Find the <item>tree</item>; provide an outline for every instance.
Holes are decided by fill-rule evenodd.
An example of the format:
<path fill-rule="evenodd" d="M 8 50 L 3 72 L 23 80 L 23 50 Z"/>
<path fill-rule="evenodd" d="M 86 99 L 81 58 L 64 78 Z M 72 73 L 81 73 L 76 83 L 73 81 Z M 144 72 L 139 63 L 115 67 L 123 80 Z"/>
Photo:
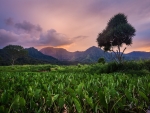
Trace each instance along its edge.
<path fill-rule="evenodd" d="M 109 21 L 106 28 L 100 33 L 99 34 L 97 39 L 98 45 L 101 49 L 102 47 L 104 51 L 109 51 L 113 52 L 115 56 L 115 60 L 119 63 L 123 62 L 122 61 L 123 54 L 126 49 L 126 47 L 124 48 L 122 52 L 121 53 L 121 48 L 123 45 L 124 44 L 128 46 L 132 44 L 132 37 L 135 36 L 135 30 L 136 32 L 135 28 L 130 25 L 127 20 L 127 16 L 126 16 L 123 14 L 119 13 L 119 14 L 113 16 Z M 113 47 L 117 47 L 115 52 L 115 48 Z"/>
<path fill-rule="evenodd" d="M 101 58 L 98 59 L 98 63 L 106 64 L 105 63 L 105 59 L 101 57 Z"/>
<path fill-rule="evenodd" d="M 15 62 L 18 58 L 25 56 L 27 53 L 27 52 L 22 46 L 16 45 L 9 45 L 3 48 L 3 50 L 7 52 L 7 53 L 11 59 L 12 62 L 11 63 L 13 66 Z"/>

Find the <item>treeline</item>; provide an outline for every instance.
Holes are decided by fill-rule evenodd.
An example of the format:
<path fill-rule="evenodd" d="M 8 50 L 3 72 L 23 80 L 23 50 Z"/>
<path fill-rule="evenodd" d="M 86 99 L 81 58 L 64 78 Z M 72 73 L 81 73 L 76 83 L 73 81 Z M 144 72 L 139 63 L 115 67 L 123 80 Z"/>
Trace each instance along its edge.
<path fill-rule="evenodd" d="M 57 64 L 57 62 L 52 60 L 51 61 L 43 60 L 35 58 L 32 55 L 31 57 L 27 49 L 25 49 L 21 46 L 17 45 L 9 45 L 7 46 L 2 49 L 0 49 L 0 64 L 1 66 L 10 65 L 17 65 L 32 64 L 46 64 L 48 63 Z"/>
<path fill-rule="evenodd" d="M 15 65 L 33 64 L 45 64 L 50 62 L 46 61 L 45 61 L 37 59 L 31 57 L 27 54 L 26 56 L 23 56 L 17 59 L 16 58 Z M 0 64 L 1 66 L 12 65 L 12 61 L 11 58 L 7 52 L 2 49 L 0 49 Z"/>
<path fill-rule="evenodd" d="M 78 62 L 62 61 L 60 61 L 57 59 L 53 57 L 46 55 L 45 55 L 36 49 L 32 47 L 26 49 L 19 45 L 9 45 L 7 46 L 2 49 L 0 49 L 0 66 L 15 65 L 23 65 L 30 64 L 28 65 L 44 64 L 49 64 L 66 65 L 74 65 L 80 63 Z"/>

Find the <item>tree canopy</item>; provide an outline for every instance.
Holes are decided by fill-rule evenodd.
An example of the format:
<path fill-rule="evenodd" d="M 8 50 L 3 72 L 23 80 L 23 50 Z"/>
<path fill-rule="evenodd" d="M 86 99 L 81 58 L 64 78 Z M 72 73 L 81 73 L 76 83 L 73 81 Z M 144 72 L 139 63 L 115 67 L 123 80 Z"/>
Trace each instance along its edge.
<path fill-rule="evenodd" d="M 135 31 L 136 31 L 134 27 L 130 24 L 129 24 L 127 20 L 127 16 L 123 15 L 125 14 L 120 13 L 118 14 L 113 16 L 109 21 L 106 28 L 100 33 L 99 34 L 97 39 L 98 45 L 99 47 L 104 49 L 104 51 L 111 51 L 115 54 L 116 58 L 116 60 L 120 63 L 122 60 L 122 56 L 126 48 L 126 46 L 122 52 L 121 53 L 120 48 L 124 44 L 128 46 L 132 44 L 132 37 L 135 36 Z M 115 52 L 113 48 L 114 46 L 115 48 L 115 45 L 118 48 Z"/>
<path fill-rule="evenodd" d="M 98 63 L 106 64 L 105 63 L 105 59 L 101 57 L 101 58 L 98 59 Z"/>
<path fill-rule="evenodd" d="M 16 45 L 9 45 L 3 48 L 7 53 L 10 57 L 12 62 L 12 65 L 14 65 L 15 61 L 19 58 L 24 56 L 28 53 L 27 52 L 22 46 Z"/>

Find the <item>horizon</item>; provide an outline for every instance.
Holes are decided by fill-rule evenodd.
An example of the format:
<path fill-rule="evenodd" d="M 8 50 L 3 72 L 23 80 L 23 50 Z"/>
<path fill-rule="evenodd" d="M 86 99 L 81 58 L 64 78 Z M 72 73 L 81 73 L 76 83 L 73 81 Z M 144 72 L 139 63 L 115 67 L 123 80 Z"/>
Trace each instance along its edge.
<path fill-rule="evenodd" d="M 95 47 L 101 49 L 102 50 L 104 50 L 100 48 L 95 46 L 92 46 L 84 50 L 80 51 L 81 50 L 77 51 L 79 50 L 75 51 L 69 51 L 67 49 L 58 47 L 49 47 L 51 46 L 42 48 L 39 50 L 37 48 L 33 47 L 25 48 L 26 49 L 33 48 L 38 50 L 39 51 L 45 48 L 55 48 L 53 49 L 57 48 L 60 49 L 64 49 L 68 51 L 68 52 L 83 52 L 89 49 L 90 48 Z M 131 52 L 126 52 L 123 54 L 127 54 L 133 52 L 146 52 L 148 51 L 129 51 Z M 149 51 L 147 52 L 149 53 Z M 109 52 L 110 52 L 110 51 L 109 50 Z"/>
<path fill-rule="evenodd" d="M 107 22 L 116 14 L 120 13 L 124 13 L 127 17 L 128 22 L 136 29 L 136 34 L 133 38 L 133 43 L 131 46 L 127 46 L 125 53 L 128 53 L 134 51 L 141 51 L 150 52 L 150 11 L 150 1 L 148 0 L 143 1 L 139 0 L 133 1 L 134 0 L 123 1 L 113 0 L 103 1 L 99 0 L 95 1 L 87 0 L 80 0 L 72 1 L 66 0 L 62 1 L 56 0 L 55 1 L 49 0 L 40 1 L 40 0 L 35 1 L 25 0 L 20 1 L 18 0 L 13 0 L 12 2 L 8 1 L 0 1 L 0 11 L 1 15 L 0 20 L 1 21 L 0 26 L 0 48 L 2 48 L 9 44 L 14 45 L 20 45 L 26 48 L 33 47 L 39 50 L 45 47 L 63 48 L 70 52 L 80 51 L 84 51 L 89 48 L 93 46 L 99 47 L 98 46 L 96 39 L 99 33 L 107 26 Z"/>

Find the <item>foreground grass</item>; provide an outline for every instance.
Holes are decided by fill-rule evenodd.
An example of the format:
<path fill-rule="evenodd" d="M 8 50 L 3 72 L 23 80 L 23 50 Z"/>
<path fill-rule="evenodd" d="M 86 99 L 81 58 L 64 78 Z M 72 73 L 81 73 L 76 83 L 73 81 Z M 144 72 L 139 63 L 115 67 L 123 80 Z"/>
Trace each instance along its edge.
<path fill-rule="evenodd" d="M 35 112 L 42 113 L 61 113 L 66 109 L 68 113 L 78 112 L 79 113 L 120 113 L 134 112 L 145 113 L 148 108 L 150 104 L 150 75 L 148 70 L 144 71 L 141 76 L 134 74 L 134 69 L 131 73 L 121 72 L 107 72 L 107 70 L 110 70 L 109 64 L 101 65 L 103 64 L 96 64 L 94 65 L 87 65 L 67 66 L 45 65 L 32 66 L 28 65 L 24 66 L 16 66 L 0 67 L 0 113 L 16 112 L 23 113 L 31 113 Z M 114 63 L 113 66 L 114 69 Z"/>

